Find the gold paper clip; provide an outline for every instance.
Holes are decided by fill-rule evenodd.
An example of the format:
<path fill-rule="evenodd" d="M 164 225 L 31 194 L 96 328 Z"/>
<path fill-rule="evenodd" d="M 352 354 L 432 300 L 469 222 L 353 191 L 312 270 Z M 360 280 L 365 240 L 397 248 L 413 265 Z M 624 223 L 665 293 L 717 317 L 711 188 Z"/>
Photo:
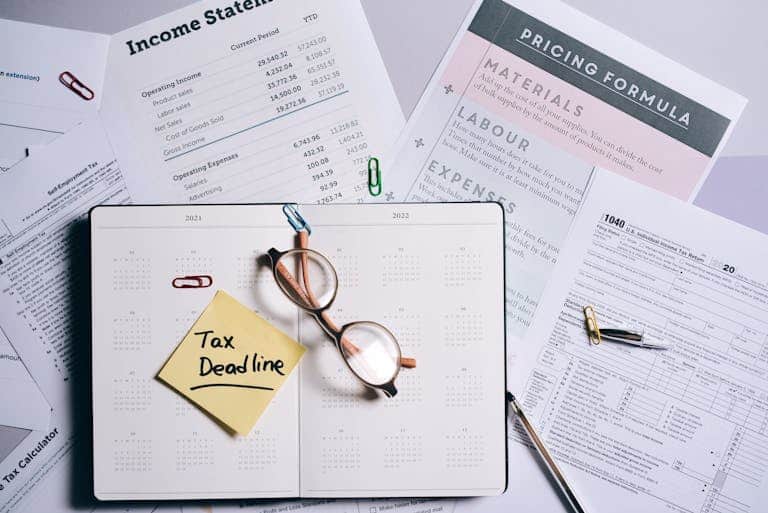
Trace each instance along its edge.
<path fill-rule="evenodd" d="M 600 344 L 602 340 L 600 330 L 598 325 L 594 308 L 590 305 L 583 307 L 583 312 L 585 317 L 586 327 L 590 343 L 596 345 Z"/>

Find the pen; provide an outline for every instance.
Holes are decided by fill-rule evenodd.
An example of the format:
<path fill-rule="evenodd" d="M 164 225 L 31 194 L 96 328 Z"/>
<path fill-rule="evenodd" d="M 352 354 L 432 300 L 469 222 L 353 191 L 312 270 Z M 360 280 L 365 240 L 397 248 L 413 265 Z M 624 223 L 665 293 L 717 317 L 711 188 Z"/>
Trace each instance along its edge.
<path fill-rule="evenodd" d="M 557 483 L 561 491 L 575 513 L 585 513 L 585 510 L 576 496 L 574 491 L 568 483 L 562 471 L 558 466 L 534 428 L 525 415 L 515 397 L 511 392 L 507 391 L 507 398 L 513 409 L 520 420 L 540 456 L 545 462 L 550 473 Z"/>
<path fill-rule="evenodd" d="M 599 345 L 603 339 L 613 342 L 625 343 L 633 346 L 655 349 L 668 349 L 671 345 L 662 341 L 650 341 L 645 338 L 642 332 L 611 328 L 601 328 L 598 326 L 596 314 L 593 306 L 589 305 L 583 308 L 587 333 L 589 340 L 592 345 Z"/>
<path fill-rule="evenodd" d="M 654 349 L 668 349 L 671 345 L 663 341 L 655 341 L 649 340 L 640 333 L 632 331 L 619 329 L 612 329 L 600 329 L 601 339 L 613 342 L 625 343 L 631 345 Z"/>

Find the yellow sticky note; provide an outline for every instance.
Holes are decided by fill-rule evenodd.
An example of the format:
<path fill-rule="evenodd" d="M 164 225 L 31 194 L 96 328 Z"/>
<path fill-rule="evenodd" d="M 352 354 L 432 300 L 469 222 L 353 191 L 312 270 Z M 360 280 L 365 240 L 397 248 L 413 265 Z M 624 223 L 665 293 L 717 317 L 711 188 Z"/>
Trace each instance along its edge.
<path fill-rule="evenodd" d="M 219 290 L 156 376 L 237 433 L 247 435 L 298 362 L 305 351 L 303 347 L 251 310 L 223 291 Z"/>

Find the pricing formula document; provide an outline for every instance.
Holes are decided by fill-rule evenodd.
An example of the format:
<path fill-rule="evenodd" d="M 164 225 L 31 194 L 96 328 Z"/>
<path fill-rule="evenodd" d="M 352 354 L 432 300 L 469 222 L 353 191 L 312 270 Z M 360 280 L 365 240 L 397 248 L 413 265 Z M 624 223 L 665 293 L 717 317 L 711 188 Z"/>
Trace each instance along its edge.
<path fill-rule="evenodd" d="M 768 242 L 764 235 L 601 170 L 590 189 L 545 294 L 534 322 L 519 350 L 520 355 L 511 375 L 525 410 L 591 513 L 612 512 L 620 503 L 622 512 L 670 511 L 704 513 L 750 513 L 764 511 L 768 493 L 768 271 L 765 266 Z M 511 443 L 509 458 L 515 473 L 538 473 L 541 482 L 531 494 L 519 485 L 527 478 L 511 481 L 506 507 L 523 503 L 533 511 L 559 511 L 558 498 L 544 478 L 534 454 L 523 443 Z M 669 350 L 655 350 L 611 342 L 589 345 L 582 308 L 592 304 L 601 328 L 625 328 L 643 331 L 646 338 L 672 344 Z M 526 441 L 525 435 L 514 434 L 512 439 Z"/>
<path fill-rule="evenodd" d="M 102 114 L 118 159 L 132 188 L 142 192 L 134 198 L 143 202 L 225 202 L 268 201 L 355 202 L 367 193 L 367 158 L 387 152 L 405 122 L 359 1 L 334 0 L 321 2 L 278 0 L 246 0 L 242 2 L 200 2 L 114 35 L 110 44 Z"/>
<path fill-rule="evenodd" d="M 530 320 L 595 164 L 687 201 L 694 195 L 744 107 L 744 99 L 559 2 L 481 0 L 470 11 L 403 132 L 393 159 L 384 164 L 391 170 L 386 200 L 423 201 L 489 200 L 501 202 L 507 213 L 508 304 L 510 334 L 523 334 Z"/>

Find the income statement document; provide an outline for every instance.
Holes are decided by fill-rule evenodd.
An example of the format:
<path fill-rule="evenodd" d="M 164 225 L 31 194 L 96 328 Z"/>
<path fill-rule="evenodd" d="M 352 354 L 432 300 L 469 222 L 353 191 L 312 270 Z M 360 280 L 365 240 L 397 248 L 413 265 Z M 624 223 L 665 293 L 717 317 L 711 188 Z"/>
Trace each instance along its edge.
<path fill-rule="evenodd" d="M 519 335 L 525 332 L 594 166 L 598 165 L 682 199 L 692 198 L 745 105 L 744 99 L 567 6 L 555 2 L 482 0 L 470 11 L 403 132 L 392 160 L 383 164 L 393 171 L 385 184 L 385 199 L 412 201 L 488 200 L 501 202 L 507 213 L 508 310 L 510 335 Z"/>
<path fill-rule="evenodd" d="M 611 512 L 620 504 L 623 512 L 670 511 L 704 513 L 751 513 L 764 511 L 768 498 L 768 312 L 768 240 L 760 233 L 602 171 L 588 192 L 514 368 L 512 389 L 519 394 L 525 410 L 591 512 Z M 594 346 L 588 341 L 582 308 L 592 304 L 600 327 L 642 330 L 646 338 L 670 343 L 671 350 L 655 350 L 604 341 Z M 511 481 L 505 512 L 514 500 L 524 500 L 531 511 L 558 511 L 558 498 L 544 482 L 535 497 Z M 521 443 L 511 443 L 509 458 L 518 471 L 542 474 L 530 450 Z"/>
<path fill-rule="evenodd" d="M 245 0 L 232 2 L 200 2 L 114 35 L 110 44 L 102 113 L 105 125 L 131 191 L 143 191 L 133 199 L 144 202 L 223 202 L 268 201 L 355 202 L 367 193 L 367 158 L 389 151 L 405 121 L 359 2 L 340 0 L 314 2 L 307 0 Z"/>

